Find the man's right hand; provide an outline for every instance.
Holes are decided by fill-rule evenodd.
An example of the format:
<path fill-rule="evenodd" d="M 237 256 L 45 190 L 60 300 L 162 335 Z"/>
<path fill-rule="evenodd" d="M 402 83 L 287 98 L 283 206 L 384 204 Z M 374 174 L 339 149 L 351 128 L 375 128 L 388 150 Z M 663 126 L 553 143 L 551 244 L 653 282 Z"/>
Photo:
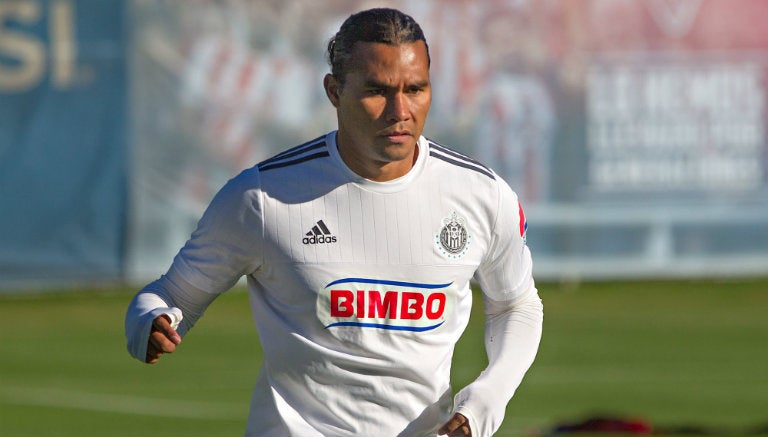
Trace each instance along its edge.
<path fill-rule="evenodd" d="M 178 345 L 181 343 L 181 337 L 174 328 L 170 325 L 170 316 L 162 315 L 154 319 L 149 337 L 145 362 L 149 364 L 153 364 L 157 362 L 164 353 L 173 353 Z"/>

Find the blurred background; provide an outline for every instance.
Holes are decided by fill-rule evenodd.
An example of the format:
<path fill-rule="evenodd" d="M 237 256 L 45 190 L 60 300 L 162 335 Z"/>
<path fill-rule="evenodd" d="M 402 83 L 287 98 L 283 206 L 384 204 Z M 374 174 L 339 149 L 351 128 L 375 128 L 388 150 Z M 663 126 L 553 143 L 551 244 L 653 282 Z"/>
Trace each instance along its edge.
<path fill-rule="evenodd" d="M 431 49 L 434 102 L 425 134 L 489 164 L 519 192 L 530 222 L 529 244 L 535 255 L 537 277 L 571 279 L 756 274 L 768 271 L 767 93 L 768 85 L 768 1 L 753 0 L 613 0 L 359 1 L 131 0 L 1 0 L 0 13 L 0 283 L 151 279 L 164 272 L 215 192 L 230 176 L 279 151 L 335 128 L 335 115 L 322 90 L 326 42 L 350 12 L 379 4 L 401 8 L 422 23 Z"/>
<path fill-rule="evenodd" d="M 528 241 L 546 310 L 545 334 L 538 360 L 509 408 L 502 436 L 539 435 L 561 423 L 608 413 L 662 423 L 672 435 L 768 435 L 765 407 L 768 403 L 768 177 L 768 25 L 768 0 L 421 0 L 415 1 L 305 0 L 0 0 L 0 435 L 83 436 L 86 429 L 113 436 L 147 435 L 150 428 L 166 435 L 240 435 L 260 353 L 242 287 L 219 299 L 186 342 L 184 354 L 150 368 L 128 359 L 121 327 L 125 308 L 135 290 L 165 272 L 215 192 L 232 176 L 277 152 L 335 129 L 335 115 L 322 90 L 326 42 L 350 13 L 373 6 L 398 7 L 422 24 L 431 50 L 434 101 L 424 135 L 486 162 L 520 194 L 529 223 Z M 453 384 L 459 389 L 484 368 L 481 306 L 457 350 Z"/>

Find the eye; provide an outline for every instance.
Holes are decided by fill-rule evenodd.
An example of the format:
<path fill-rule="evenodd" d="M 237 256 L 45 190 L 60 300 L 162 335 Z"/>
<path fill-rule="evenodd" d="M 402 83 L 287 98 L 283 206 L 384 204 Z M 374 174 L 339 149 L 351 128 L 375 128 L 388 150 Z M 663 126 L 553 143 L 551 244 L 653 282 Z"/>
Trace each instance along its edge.
<path fill-rule="evenodd" d="M 424 91 L 424 87 L 418 86 L 411 86 L 413 87 L 409 87 L 406 91 L 410 94 L 418 94 Z"/>
<path fill-rule="evenodd" d="M 375 96 L 384 95 L 386 91 L 385 89 L 381 88 L 370 88 L 367 90 L 367 94 Z"/>

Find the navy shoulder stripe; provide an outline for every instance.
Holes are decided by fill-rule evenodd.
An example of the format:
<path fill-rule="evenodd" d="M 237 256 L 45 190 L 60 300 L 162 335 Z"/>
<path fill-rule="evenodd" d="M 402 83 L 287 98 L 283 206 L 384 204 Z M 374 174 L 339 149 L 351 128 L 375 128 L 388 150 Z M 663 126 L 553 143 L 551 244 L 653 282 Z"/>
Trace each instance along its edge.
<path fill-rule="evenodd" d="M 292 157 L 297 155 L 305 151 L 312 150 L 320 147 L 324 147 L 325 143 L 324 141 L 325 135 L 322 136 L 310 141 L 294 147 L 279 153 L 261 162 L 259 165 L 265 164 L 279 160 Z"/>
<path fill-rule="evenodd" d="M 292 148 L 278 154 L 259 163 L 258 167 L 260 171 L 263 171 L 272 169 L 285 167 L 318 158 L 331 156 L 326 149 L 325 135 L 314 140 Z"/>
<path fill-rule="evenodd" d="M 258 167 L 260 171 L 264 171 L 279 168 L 286 167 L 308 161 L 313 159 L 325 157 L 329 157 L 330 155 L 328 151 L 322 151 L 317 153 L 302 156 L 292 160 L 276 162 L 267 164 L 259 164 Z"/>
<path fill-rule="evenodd" d="M 429 155 L 452 164 L 478 172 L 494 180 L 496 179 L 493 171 L 481 163 L 460 153 L 430 141 L 429 140 L 430 150 Z"/>

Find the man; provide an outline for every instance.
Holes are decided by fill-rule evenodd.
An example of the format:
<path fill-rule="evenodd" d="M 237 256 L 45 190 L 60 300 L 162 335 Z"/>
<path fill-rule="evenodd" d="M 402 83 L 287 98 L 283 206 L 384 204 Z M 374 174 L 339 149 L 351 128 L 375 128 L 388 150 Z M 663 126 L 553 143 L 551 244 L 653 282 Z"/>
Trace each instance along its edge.
<path fill-rule="evenodd" d="M 338 115 L 338 130 L 265 160 L 229 181 L 213 200 L 187 244 L 180 250 L 167 274 L 146 287 L 132 300 L 125 321 L 131 355 L 150 364 L 176 349 L 185 334 L 215 298 L 246 275 L 255 320 L 265 356 L 253 394 L 246 436 L 489 436 L 499 428 L 507 404 L 535 356 L 541 335 L 542 307 L 531 274 L 531 256 L 525 244 L 525 220 L 515 193 L 489 168 L 421 136 L 431 101 L 428 44 L 414 19 L 393 9 L 373 9 L 350 16 L 327 46 L 332 72 L 323 79 L 326 92 Z M 453 349 L 468 321 L 471 304 L 470 281 L 474 276 L 484 291 L 488 368 L 452 400 L 449 378 Z"/>

